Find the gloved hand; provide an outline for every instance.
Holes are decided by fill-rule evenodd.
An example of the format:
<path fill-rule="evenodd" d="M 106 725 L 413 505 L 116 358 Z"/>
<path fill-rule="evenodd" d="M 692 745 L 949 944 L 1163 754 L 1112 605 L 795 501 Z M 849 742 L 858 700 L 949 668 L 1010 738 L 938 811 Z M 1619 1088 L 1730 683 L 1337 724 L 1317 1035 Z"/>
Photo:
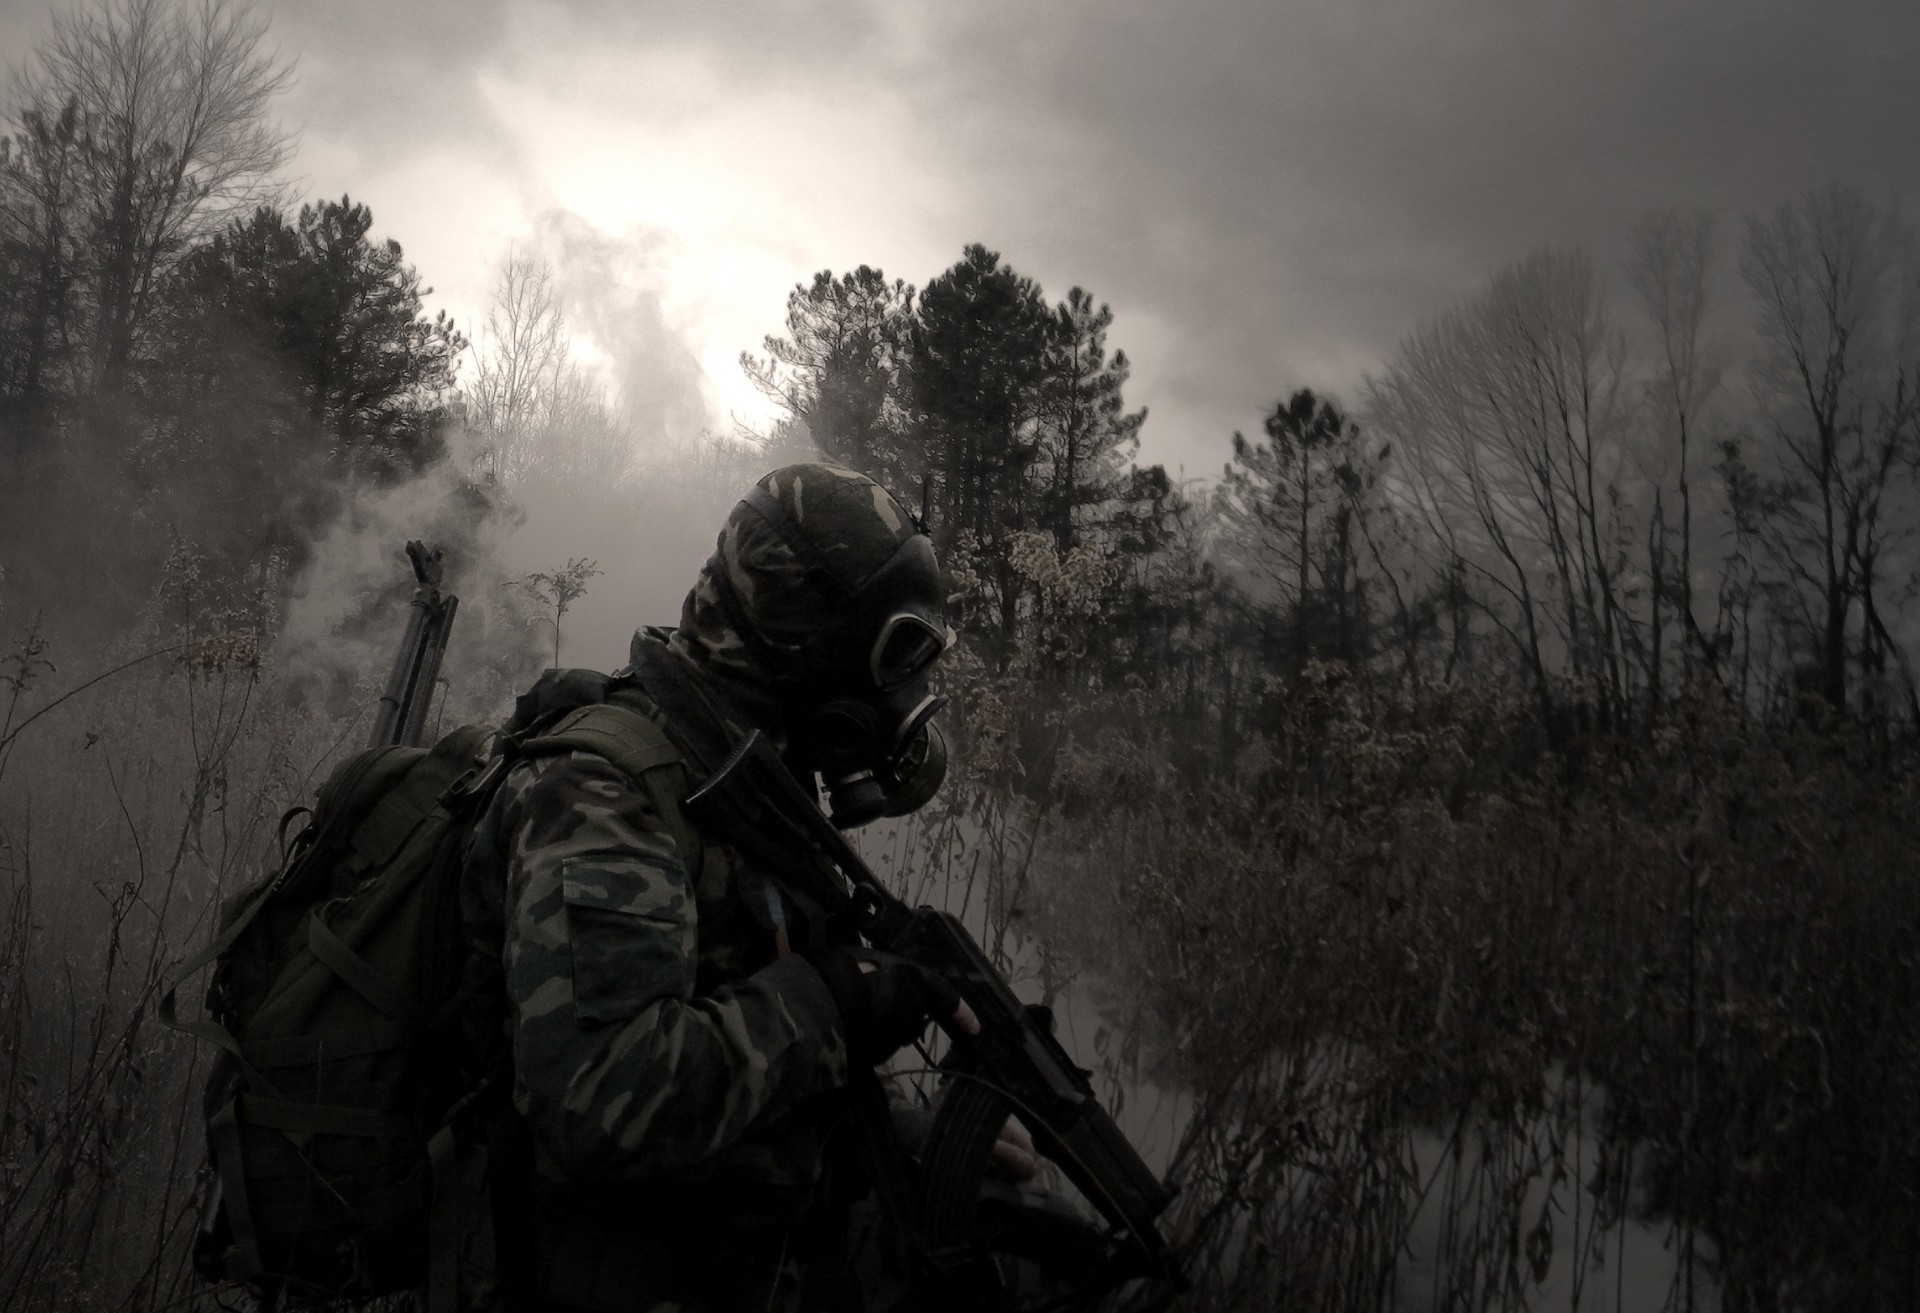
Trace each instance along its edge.
<path fill-rule="evenodd" d="M 964 1027 L 972 1015 L 952 986 L 930 971 L 898 955 L 865 948 L 835 947 L 808 953 L 807 958 L 825 980 L 839 1010 L 851 1061 L 867 1067 L 884 1061 L 919 1034 L 930 1018 L 953 1018 Z"/>

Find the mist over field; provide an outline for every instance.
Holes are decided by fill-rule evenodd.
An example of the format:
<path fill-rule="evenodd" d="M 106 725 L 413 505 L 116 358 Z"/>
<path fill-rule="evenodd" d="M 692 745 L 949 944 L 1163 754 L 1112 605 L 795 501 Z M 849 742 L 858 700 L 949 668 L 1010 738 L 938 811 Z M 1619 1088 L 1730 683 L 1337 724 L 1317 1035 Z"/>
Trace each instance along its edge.
<path fill-rule="evenodd" d="M 204 0 L 52 0 L 1 14 L 0 148 L 0 1309 L 233 1308 L 191 1270 L 192 1235 L 209 1188 L 199 1096 L 212 1054 L 159 1022 L 162 1001 L 229 901 L 277 866 L 282 817 L 367 740 L 414 589 L 405 543 L 439 547 L 459 606 L 429 732 L 497 722 L 548 666 L 621 667 L 636 625 L 671 624 L 735 499 L 770 468 L 823 458 L 873 475 L 929 520 L 961 639 L 939 669 L 954 770 L 932 806 L 861 834 L 861 850 L 904 897 L 955 911 L 1058 1032 L 1148 1160 L 1181 1190 L 1163 1220 L 1204 1310 L 1902 1310 L 1920 1306 L 1920 683 L 1920 229 L 1914 224 L 1907 10 L 1808 16 L 1787 5 L 1628 6 L 1618 21 L 1454 0 L 1430 29 L 1341 6 L 1204 5 L 1190 18 L 845 3 L 819 9 L 509 3 L 396 10 Z"/>

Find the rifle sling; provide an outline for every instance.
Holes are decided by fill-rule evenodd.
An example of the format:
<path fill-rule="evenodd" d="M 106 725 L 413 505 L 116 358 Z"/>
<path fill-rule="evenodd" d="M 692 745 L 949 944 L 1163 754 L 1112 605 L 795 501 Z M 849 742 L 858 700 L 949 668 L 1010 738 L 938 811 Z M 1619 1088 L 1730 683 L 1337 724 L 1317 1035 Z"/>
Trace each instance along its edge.
<path fill-rule="evenodd" d="M 635 643 L 631 665 L 615 677 L 636 687 L 660 708 L 668 736 L 681 750 L 689 769 L 689 795 L 697 791 L 733 753 L 724 718 L 680 659 L 661 642 Z M 852 903 L 827 872 L 825 862 L 805 859 L 814 849 L 801 827 L 772 810 L 792 832 L 788 837 L 766 834 L 764 827 L 737 813 L 721 815 L 719 809 L 688 808 L 692 819 L 753 858 L 777 879 L 809 919 L 851 925 Z"/>

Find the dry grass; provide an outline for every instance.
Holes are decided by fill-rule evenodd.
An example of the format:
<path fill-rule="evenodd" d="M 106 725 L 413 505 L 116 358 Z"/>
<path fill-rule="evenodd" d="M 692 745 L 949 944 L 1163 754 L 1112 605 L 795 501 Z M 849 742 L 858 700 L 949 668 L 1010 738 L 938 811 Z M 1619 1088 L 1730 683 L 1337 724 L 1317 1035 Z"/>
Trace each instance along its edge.
<path fill-rule="evenodd" d="M 124 655 L 86 654 L 96 668 L 118 672 L 97 682 L 58 680 L 44 645 L 29 636 L 15 647 L 0 690 L 0 881 L 0 1170 L 0 1308 L 149 1309 L 189 1299 L 195 1290 L 186 1259 L 202 1181 L 198 1099 L 203 1054 L 156 1023 L 170 967 L 205 939 L 220 901 L 265 861 L 281 811 L 312 788 L 315 768 L 339 745 L 340 729 L 271 703 L 259 670 L 262 615 L 241 610 L 196 615 L 184 604 L 193 590 L 182 580 L 175 621 L 136 637 Z"/>
<path fill-rule="evenodd" d="M 973 752 L 952 793 L 968 810 L 928 816 L 883 862 L 910 894 L 954 907 L 1047 998 L 1087 972 L 1103 983 L 1109 1035 L 1074 1040 L 1119 1098 L 1175 1090 L 1171 1166 L 1185 1188 L 1172 1221 L 1199 1278 L 1191 1309 L 1898 1309 L 1920 1304 L 1920 1136 L 1919 893 L 1909 875 L 1919 813 L 1911 744 L 1759 726 L 1709 702 L 1635 743 L 1570 739 L 1550 751 L 1530 710 L 1472 690 L 1377 690 L 1323 667 L 1301 686 L 1274 690 L 1269 727 L 1205 788 L 1184 775 L 1193 737 L 1145 692 L 1080 707 L 1020 695 L 1026 672 L 968 711 Z M 199 1053 L 154 1023 L 168 965 L 203 940 L 219 897 L 259 868 L 281 809 L 301 800 L 356 728 L 288 706 L 258 659 L 257 625 L 232 612 L 174 625 L 94 669 L 162 650 L 38 716 L 65 684 L 24 646 L 0 674 L 0 1084 L 0 1307 L 73 1310 L 206 1306 L 185 1261 L 197 1194 Z M 1627 1270 L 1650 1252 L 1662 1275 L 1652 1295 Z"/>
<path fill-rule="evenodd" d="M 1043 925 L 1081 960 L 1126 986 L 1144 1072 L 1194 1093 L 1195 1108 L 1174 1163 L 1187 1188 L 1180 1214 L 1206 1287 L 1195 1308 L 1396 1309 L 1723 1307 L 1727 1309 L 1910 1308 L 1920 1301 L 1920 1138 L 1913 1129 L 1920 1106 L 1920 894 L 1909 874 L 1920 827 L 1914 747 L 1874 736 L 1763 729 L 1710 702 L 1638 743 L 1578 739 L 1549 752 L 1530 711 L 1472 691 L 1392 692 L 1369 689 L 1325 666 L 1283 696 L 1284 716 L 1227 777 L 1204 789 L 1185 788 L 1147 706 L 1111 707 L 1060 764 Z M 1656 1298 L 1628 1294 L 1621 1246 L 1649 1225 L 1663 1233 L 1672 1276 Z"/>

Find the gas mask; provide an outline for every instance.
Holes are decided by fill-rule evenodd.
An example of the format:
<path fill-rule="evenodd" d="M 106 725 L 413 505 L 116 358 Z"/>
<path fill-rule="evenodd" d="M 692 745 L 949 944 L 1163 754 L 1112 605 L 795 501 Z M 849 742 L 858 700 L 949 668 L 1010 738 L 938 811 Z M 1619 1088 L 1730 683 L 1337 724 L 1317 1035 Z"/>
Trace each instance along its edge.
<path fill-rule="evenodd" d="M 947 745 L 932 721 L 946 700 L 930 692 L 931 666 L 954 640 L 941 615 L 939 576 L 929 539 L 917 534 L 848 598 L 840 614 L 806 643 L 807 674 L 790 734 L 789 757 L 797 768 L 818 773 L 827 790 L 830 820 L 839 828 L 853 828 L 884 816 L 903 816 L 925 805 L 939 788 L 947 770 Z"/>
<path fill-rule="evenodd" d="M 713 557 L 688 603 L 682 629 L 715 628 L 700 608 L 709 601 L 722 625 L 706 641 L 710 663 L 718 650 L 767 697 L 766 719 L 785 739 L 786 764 L 805 779 L 817 774 L 827 790 L 830 819 L 842 829 L 915 810 L 930 800 L 947 771 L 946 745 L 931 721 L 944 702 L 931 691 L 930 669 L 954 639 L 944 617 L 944 590 L 930 537 L 897 500 L 864 475 L 830 466 L 801 464 L 774 472 L 750 489 L 730 515 Z"/>

